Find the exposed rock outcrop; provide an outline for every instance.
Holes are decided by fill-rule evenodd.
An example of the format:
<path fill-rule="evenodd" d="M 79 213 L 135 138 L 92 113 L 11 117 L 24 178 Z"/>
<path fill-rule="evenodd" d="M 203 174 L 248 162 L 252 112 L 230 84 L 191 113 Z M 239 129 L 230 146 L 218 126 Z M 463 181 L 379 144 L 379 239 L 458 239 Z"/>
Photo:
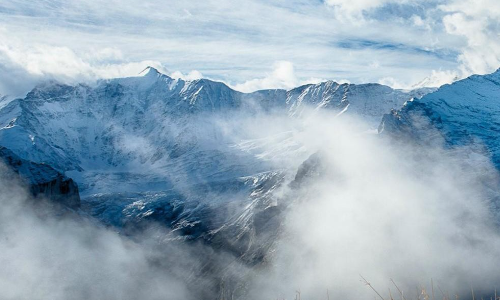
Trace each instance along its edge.
<path fill-rule="evenodd" d="M 31 193 L 35 197 L 45 197 L 57 203 L 73 209 L 80 208 L 80 198 L 77 185 L 73 180 L 58 172 L 50 166 L 42 163 L 36 163 L 19 158 L 8 149 L 4 147 L 0 146 L 0 162 L 2 162 L 15 173 L 19 175 L 20 179 L 27 184 Z"/>

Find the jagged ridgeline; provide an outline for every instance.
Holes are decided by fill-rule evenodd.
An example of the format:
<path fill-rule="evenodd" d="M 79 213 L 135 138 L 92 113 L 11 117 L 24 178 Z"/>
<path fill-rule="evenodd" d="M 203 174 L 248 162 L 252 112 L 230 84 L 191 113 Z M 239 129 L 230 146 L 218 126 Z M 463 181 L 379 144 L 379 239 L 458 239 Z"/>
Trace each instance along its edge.
<path fill-rule="evenodd" d="M 500 69 L 494 73 L 486 75 L 475 75 L 452 84 L 443 86 L 436 91 L 416 100 L 406 103 L 401 109 L 395 110 L 384 116 L 379 128 L 379 132 L 388 134 L 422 143 L 431 143 L 442 138 L 449 147 L 464 145 L 475 146 L 477 151 L 490 156 L 497 167 L 500 167 L 500 144 L 498 140 L 500 129 Z"/>
<path fill-rule="evenodd" d="M 398 90 L 378 84 L 340 84 L 330 81 L 318 84 L 302 86 L 291 90 L 266 90 L 242 94 L 221 83 L 204 79 L 192 81 L 171 78 L 149 67 L 143 76 L 98 81 L 95 85 L 78 84 L 74 86 L 51 82 L 36 87 L 23 98 L 0 102 L 0 148 L 4 163 L 27 181 L 33 194 L 42 194 L 74 209 L 80 210 L 125 234 L 131 234 L 153 222 L 169 229 L 169 238 L 180 237 L 186 241 L 201 241 L 213 249 L 226 253 L 246 266 L 252 268 L 265 263 L 280 231 L 282 213 L 288 203 L 281 193 L 279 197 L 274 193 L 286 184 L 293 190 L 321 171 L 321 155 L 306 152 L 300 145 L 288 144 L 290 132 L 272 136 L 273 142 L 284 147 L 268 149 L 269 139 L 244 140 L 238 143 L 227 137 L 225 124 L 233 125 L 238 118 L 264 114 L 296 119 L 309 110 L 323 110 L 331 112 L 333 117 L 344 115 L 356 116 L 365 122 L 367 131 L 379 128 L 379 132 L 403 139 L 419 142 L 428 140 L 424 126 L 433 126 L 450 146 L 471 143 L 477 138 L 483 142 L 480 151 L 492 156 L 497 166 L 499 149 L 496 137 L 500 128 L 500 71 L 487 76 L 475 76 L 438 89 Z M 270 158 L 282 155 L 304 156 L 302 166 L 276 166 Z M 212 267 L 210 273 L 219 279 L 232 274 L 228 269 Z M 226 283 L 225 289 L 238 290 L 235 286 Z"/>

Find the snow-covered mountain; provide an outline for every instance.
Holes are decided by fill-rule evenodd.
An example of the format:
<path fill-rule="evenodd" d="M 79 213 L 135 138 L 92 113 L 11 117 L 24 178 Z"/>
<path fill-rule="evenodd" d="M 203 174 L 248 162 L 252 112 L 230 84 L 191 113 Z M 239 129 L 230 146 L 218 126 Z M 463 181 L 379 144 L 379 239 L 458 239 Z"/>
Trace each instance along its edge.
<path fill-rule="evenodd" d="M 7 96 L 0 94 L 0 109 L 4 107 L 4 106 L 8 104 L 9 100 L 9 98 Z"/>
<path fill-rule="evenodd" d="M 449 146 L 453 147 L 466 145 L 476 153 L 485 154 L 491 158 L 496 167 L 500 169 L 500 144 L 498 140 L 500 129 L 500 69 L 493 73 L 486 75 L 475 75 L 448 85 L 443 86 L 433 93 L 426 95 L 420 99 L 407 102 L 400 110 L 395 110 L 384 116 L 378 132 L 386 133 L 426 143 L 444 143 Z"/>
<path fill-rule="evenodd" d="M 82 197 L 82 210 L 97 218 L 107 225 L 116 227 L 126 232 L 132 228 L 140 228 L 144 222 L 154 221 L 166 226 L 172 233 L 164 239 L 181 236 L 186 239 L 202 239 L 216 248 L 221 248 L 250 265 L 261 261 L 274 242 L 280 222 L 279 216 L 284 204 L 278 205 L 273 192 L 282 186 L 287 176 L 299 178 L 292 164 L 289 171 L 272 163 L 277 157 L 295 155 L 305 160 L 315 149 L 307 149 L 293 140 L 294 132 L 269 130 L 269 135 L 262 138 L 234 137 L 231 133 L 237 131 L 238 122 L 256 115 L 268 115 L 272 117 L 296 118 L 308 110 L 333 110 L 332 116 L 355 115 L 369 124 L 367 129 L 376 128 L 384 114 L 399 107 L 412 98 L 424 95 L 428 90 L 404 91 L 377 84 L 340 84 L 330 81 L 313 85 L 306 85 L 290 90 L 264 90 L 251 93 L 243 93 L 233 90 L 224 84 L 204 79 L 191 81 L 171 78 L 150 67 L 143 76 L 99 81 L 93 85 L 81 84 L 72 86 L 50 81 L 33 89 L 25 98 L 8 101 L 0 108 L 0 145 L 21 160 L 47 166 L 74 179 L 79 186 Z"/>
<path fill-rule="evenodd" d="M 333 109 L 343 113 L 351 114 L 362 117 L 364 121 L 372 125 L 380 123 L 380 117 L 392 109 L 397 108 L 407 101 L 412 98 L 419 98 L 433 90 L 431 89 L 420 89 L 408 91 L 402 90 L 395 90 L 387 86 L 376 84 L 363 84 L 359 85 L 351 84 L 339 84 L 333 81 L 329 81 L 318 84 L 302 86 L 292 90 L 287 93 L 286 103 L 288 104 L 288 110 L 291 115 L 299 114 L 304 108 L 309 107 Z"/>
<path fill-rule="evenodd" d="M 332 118 L 352 115 L 368 124 L 364 130 L 375 129 L 380 123 L 379 132 L 419 143 L 436 142 L 450 146 L 475 144 L 477 152 L 490 154 L 496 164 L 500 167 L 500 147 L 496 139 L 500 126 L 500 70 L 490 75 L 472 77 L 437 89 L 422 89 L 411 91 L 395 90 L 379 84 L 339 84 L 331 81 L 303 86 L 289 90 L 265 90 L 248 93 L 238 92 L 221 83 L 204 79 L 191 81 L 173 79 L 150 67 L 144 76 L 103 80 L 93 84 L 66 85 L 55 82 L 48 82 L 35 88 L 22 99 L 0 101 L 0 156 L 11 165 L 19 166 L 16 172 L 50 192 L 72 179 L 77 183 L 82 195 L 80 210 L 127 234 L 153 222 L 168 229 L 163 241 L 201 240 L 217 251 L 222 250 L 248 266 L 261 262 L 272 249 L 280 228 L 282 213 L 298 193 L 301 187 L 322 174 L 322 153 L 296 142 L 296 132 L 284 130 L 271 122 L 257 138 L 252 135 L 234 136 L 240 121 L 252 123 L 254 115 L 291 120 L 298 118 L 308 110 L 326 110 Z M 294 155 L 299 164 L 275 164 L 275 160 Z M 226 270 L 213 272 L 219 278 Z"/>
<path fill-rule="evenodd" d="M 248 114 L 260 112 L 278 111 L 292 116 L 301 113 L 306 107 L 335 109 L 339 113 L 351 113 L 363 117 L 375 126 L 383 115 L 393 108 L 397 108 L 412 97 L 421 95 L 420 91 L 412 92 L 399 91 L 377 84 L 353 85 L 330 82 L 303 86 L 289 91 L 281 90 L 269 90 L 246 94 L 235 91 L 221 83 L 203 79 L 192 81 L 175 80 L 150 67 L 144 76 L 99 81 L 95 86 L 83 85 L 70 86 L 52 82 L 36 87 L 23 99 L 13 100 L 0 110 L 0 144 L 24 159 L 46 163 L 74 178 L 86 195 L 100 192 L 165 190 L 180 184 L 194 184 L 203 182 L 207 179 L 220 180 L 269 171 L 268 167 L 253 154 L 234 147 L 229 147 L 222 131 L 215 122 L 228 119 L 241 112 Z"/>

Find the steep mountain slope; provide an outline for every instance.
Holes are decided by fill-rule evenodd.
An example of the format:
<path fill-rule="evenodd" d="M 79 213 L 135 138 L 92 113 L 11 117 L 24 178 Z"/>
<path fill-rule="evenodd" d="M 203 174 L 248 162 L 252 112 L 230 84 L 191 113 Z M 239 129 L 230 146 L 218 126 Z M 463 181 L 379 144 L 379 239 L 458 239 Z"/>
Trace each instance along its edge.
<path fill-rule="evenodd" d="M 44 164 L 35 163 L 21 159 L 14 154 L 9 149 L 0 146 L 0 161 L 11 171 L 19 176 L 21 180 L 27 184 L 31 194 L 35 197 L 45 197 L 56 203 L 61 204 L 72 209 L 76 209 L 80 207 L 80 198 L 77 185 L 74 181 L 58 172 L 48 165 Z"/>
<path fill-rule="evenodd" d="M 33 89 L 25 98 L 12 101 L 0 110 L 0 145 L 7 147 L 22 158 L 37 162 L 44 162 L 74 178 L 84 194 L 105 192 L 165 190 L 180 185 L 191 185 L 209 180 L 223 180 L 270 170 L 264 160 L 251 153 L 229 145 L 234 141 L 228 140 L 220 123 L 227 120 L 237 118 L 237 114 L 251 115 L 262 112 L 298 115 L 306 108 L 326 108 L 358 115 L 375 124 L 389 109 L 398 107 L 421 91 L 407 93 L 379 85 L 342 85 L 332 82 L 304 86 L 289 91 L 279 90 L 260 91 L 248 94 L 239 93 L 220 83 L 203 79 L 192 81 L 175 80 L 150 67 L 145 76 L 100 81 L 94 86 L 83 85 L 71 86 L 51 82 Z"/>
<path fill-rule="evenodd" d="M 261 263 L 272 250 L 280 229 L 282 214 L 292 199 L 296 198 L 301 186 L 321 175 L 321 153 L 313 154 L 316 150 L 298 142 L 296 128 L 281 130 L 279 118 L 295 121 L 309 109 L 331 111 L 330 117 L 355 116 L 367 123 L 365 131 L 377 127 L 383 115 L 409 102 L 403 110 L 420 100 L 408 101 L 422 96 L 431 90 L 400 91 L 378 84 L 338 84 L 332 81 L 285 90 L 265 90 L 246 94 L 235 91 L 222 83 L 205 80 L 185 81 L 168 77 L 150 67 L 144 76 L 100 81 L 93 85 L 68 86 L 53 81 L 37 87 L 24 98 L 6 102 L 0 109 L 0 145 L 9 148 L 11 155 L 38 167 L 50 166 L 55 174 L 63 173 L 75 180 L 82 193 L 81 210 L 98 219 L 104 224 L 130 236 L 153 225 L 161 227 L 161 242 L 192 240 L 206 244 L 216 252 L 224 252 L 247 266 Z M 253 134 L 234 136 L 243 121 L 259 133 L 257 139 Z M 382 127 L 386 132 L 391 124 L 402 129 L 397 118 L 391 121 L 390 117 L 399 114 L 395 111 L 385 117 Z M 217 279 L 229 275 L 227 266 L 218 266 L 218 270 L 209 269 Z M 263 115 L 272 120 L 266 127 L 251 123 L 260 121 Z M 293 157 L 293 164 L 275 162 L 283 157 Z M 207 255 L 206 261 L 209 266 L 212 258 Z"/>
<path fill-rule="evenodd" d="M 93 176 L 97 173 L 109 178 L 111 183 L 103 186 L 94 186 L 95 191 L 112 190 L 113 178 L 122 183 L 123 190 L 136 188 L 126 186 L 127 182 L 133 182 L 138 179 L 141 184 L 142 175 L 149 175 L 152 186 L 161 181 L 161 189 L 170 188 L 172 180 L 163 169 L 176 174 L 176 178 L 184 182 L 218 174 L 233 173 L 242 174 L 241 167 L 228 158 L 233 153 L 221 153 L 219 144 L 223 144 L 210 123 L 213 115 L 223 111 L 227 113 L 241 105 L 241 95 L 222 84 L 203 80 L 191 82 L 177 81 L 151 70 L 145 77 L 119 79 L 101 82 L 95 87 L 81 85 L 67 86 L 54 83 L 38 87 L 28 94 L 26 98 L 13 101 L 2 110 L 0 141 L 25 159 L 47 163 L 62 171 L 72 171 L 84 191 L 100 180 Z M 148 190 L 155 188 L 143 186 L 139 190 Z M 191 157 L 195 152 L 197 159 Z"/>
<path fill-rule="evenodd" d="M 289 110 L 292 115 L 299 114 L 307 107 L 324 108 L 337 110 L 340 113 L 346 113 L 362 117 L 363 120 L 371 125 L 380 123 L 380 116 L 393 109 L 401 107 L 404 103 L 412 98 L 419 98 L 427 93 L 432 91 L 432 89 L 419 89 L 411 91 L 395 90 L 387 86 L 376 84 L 363 84 L 359 85 L 351 84 L 339 84 L 333 81 L 329 81 L 313 85 L 306 85 L 292 90 L 288 92 L 286 101 L 289 106 Z"/>
<path fill-rule="evenodd" d="M 7 105 L 12 99 L 10 97 L 3 95 L 0 94 L 0 109 L 1 109 Z"/>
<path fill-rule="evenodd" d="M 384 116 L 379 128 L 379 132 L 410 138 L 415 141 L 426 143 L 444 143 L 451 147 L 467 145 L 469 149 L 475 149 L 474 152 L 490 156 L 496 166 L 500 169 L 500 144 L 497 139 L 500 131 L 500 69 L 491 74 L 482 76 L 475 75 L 449 85 L 445 85 L 435 92 L 427 95 L 418 100 L 411 101 L 405 104 L 401 110 L 395 110 Z"/>
<path fill-rule="evenodd" d="M 251 263 L 261 256 L 259 241 L 272 237 L 277 225 L 266 222 L 279 213 L 271 193 L 281 186 L 287 173 L 271 161 L 279 157 L 293 156 L 306 159 L 311 151 L 295 141 L 293 132 L 270 133 L 259 139 L 233 137 L 230 132 L 238 132 L 239 121 L 257 115 L 280 116 L 286 118 L 299 116 L 307 109 L 332 109 L 336 115 L 349 114 L 358 116 L 374 127 L 383 115 L 411 98 L 425 94 L 425 90 L 406 92 L 375 84 L 340 84 L 330 81 L 314 85 L 306 85 L 290 90 L 265 90 L 246 94 L 235 91 L 224 84 L 204 79 L 191 81 L 170 78 L 149 67 L 143 76 L 99 81 L 93 86 L 83 84 L 72 86 L 52 82 L 36 87 L 24 98 L 7 102 L 0 109 L 0 146 L 5 146 L 21 159 L 46 164 L 71 177 L 77 182 L 83 197 L 82 208 L 108 225 L 119 227 L 126 231 L 148 221 L 157 221 L 188 239 L 200 238 L 220 246 Z"/>
<path fill-rule="evenodd" d="M 275 164 L 278 159 L 292 157 L 299 162 L 305 159 L 314 151 L 297 142 L 294 131 L 280 129 L 278 118 L 296 118 L 309 109 L 324 109 L 333 111 L 332 117 L 347 114 L 357 116 L 369 124 L 366 129 L 375 128 L 384 114 L 427 91 L 402 91 L 376 84 L 338 84 L 331 81 L 313 85 L 306 85 L 290 90 L 265 90 L 246 94 L 235 91 L 224 84 L 204 79 L 192 81 L 173 79 L 150 67 L 143 76 L 98 81 L 95 85 L 81 85 L 72 86 L 52 82 L 36 87 L 23 99 L 15 99 L 0 107 L 0 146 L 6 147 L 23 160 L 48 165 L 74 179 L 79 186 L 82 197 L 82 210 L 126 234 L 142 228 L 152 222 L 168 228 L 171 233 L 163 239 L 195 239 L 205 241 L 216 249 L 222 249 L 249 265 L 260 262 L 272 246 L 278 232 L 283 201 L 279 204 L 273 193 L 295 176 L 296 165 L 285 163 Z M 269 117 L 271 128 L 265 128 L 256 139 L 253 135 L 233 136 L 247 130 L 241 123 L 255 130 L 256 115 Z"/>

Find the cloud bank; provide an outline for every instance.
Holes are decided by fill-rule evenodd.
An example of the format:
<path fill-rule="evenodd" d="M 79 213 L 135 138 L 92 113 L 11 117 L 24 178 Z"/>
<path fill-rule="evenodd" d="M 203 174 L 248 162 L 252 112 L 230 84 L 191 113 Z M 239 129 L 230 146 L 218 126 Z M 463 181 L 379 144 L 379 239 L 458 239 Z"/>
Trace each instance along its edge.
<path fill-rule="evenodd" d="M 327 289 L 331 298 L 360 299 L 375 296 L 360 280 L 359 274 L 363 274 L 388 300 L 389 288 L 398 295 L 389 279 L 394 279 L 409 298 L 414 296 L 417 287 L 426 286 L 430 291 L 430 279 L 434 282 L 437 293 L 469 295 L 471 285 L 477 293 L 493 291 L 500 278 L 496 263 L 500 254 L 500 235 L 493 206 L 498 184 L 498 176 L 487 158 L 469 148 L 443 149 L 441 140 L 429 147 L 401 145 L 366 132 L 367 126 L 360 120 L 316 110 L 295 118 L 281 118 L 270 115 L 234 115 L 235 126 L 223 118 L 219 126 L 236 142 L 243 140 L 261 141 L 262 145 L 251 149 L 264 154 L 277 169 L 289 169 L 289 182 L 295 180 L 296 170 L 302 163 L 306 153 L 320 153 L 320 168 L 312 172 L 313 176 L 299 185 L 285 185 L 274 194 L 274 204 L 284 208 L 282 235 L 277 237 L 274 250 L 263 265 L 249 269 L 214 255 L 209 248 L 179 244 L 170 245 L 161 242 L 167 233 L 157 228 L 126 237 L 87 221 L 85 216 L 67 218 L 39 209 L 4 168 L 0 173 L 0 203 L 2 207 L 0 214 L 0 288 L 5 298 L 76 299 L 201 299 L 212 294 L 213 278 L 200 276 L 208 261 L 220 267 L 231 266 L 228 277 L 242 279 L 248 299 L 294 299 L 296 290 L 300 290 L 303 298 L 325 298 Z"/>
<path fill-rule="evenodd" d="M 390 279 L 394 279 L 407 298 L 416 298 L 423 287 L 430 294 L 432 279 L 437 298 L 454 296 L 469 297 L 471 286 L 479 296 L 493 291 L 500 278 L 496 265 L 500 251 L 500 233 L 495 216 L 499 213 L 490 209 L 494 206 L 488 186 L 498 186 L 498 175 L 487 157 L 473 152 L 466 147 L 445 151 L 439 139 L 434 146 L 401 145 L 361 131 L 360 120 L 352 120 L 314 113 L 308 119 L 301 142 L 319 151 L 320 163 L 310 179 L 296 188 L 283 191 L 278 203 L 296 199 L 288 208 L 283 236 L 277 245 L 270 268 L 258 276 L 249 299 L 294 299 L 296 291 L 301 291 L 303 298 L 326 298 L 327 288 L 331 299 L 369 299 L 377 296 L 359 280 L 362 274 L 386 299 L 390 299 L 389 288 L 393 297 L 401 297 Z"/>
<path fill-rule="evenodd" d="M 435 85 L 475 73 L 491 72 L 500 66 L 498 38 L 500 5 L 494 0 L 471 1 L 437 0 L 430 1 L 414 0 L 397 1 L 389 0 L 368 1 L 364 0 L 347 1 L 339 0 L 315 1 L 265 1 L 255 0 L 242 2 L 225 0 L 204 2 L 150 1 L 146 4 L 133 0 L 119 2 L 88 0 L 70 2 L 57 0 L 34 4 L 30 1 L 19 0 L 0 3 L 0 64 L 2 71 L 0 93 L 18 96 L 36 82 L 48 78 L 79 81 L 120 76 L 134 76 L 149 64 L 164 70 L 169 74 L 189 74 L 196 70 L 188 79 L 197 78 L 200 74 L 238 87 L 245 91 L 263 87 L 270 88 L 288 87 L 292 83 L 303 83 L 315 78 L 342 79 L 355 83 L 386 81 L 400 87 L 410 87 L 435 74 L 455 74 L 426 82 Z M 292 63 L 295 69 L 285 78 L 277 73 L 284 61 Z M 10 84 L 13 73 L 17 77 L 16 84 Z"/>
<path fill-rule="evenodd" d="M 201 268 L 201 261 L 197 259 L 203 256 L 203 247 L 183 245 L 175 243 L 162 243 L 158 237 L 168 233 L 160 228 L 151 232 L 145 231 L 133 238 L 121 235 L 111 228 L 104 228 L 85 214 L 79 215 L 74 212 L 65 213 L 42 199 L 32 199 L 26 188 L 4 165 L 0 165 L 0 203 L 2 207 L 0 214 L 0 261 L 2 267 L 0 271 L 0 286 L 2 299 L 127 299 L 200 299 L 200 291 L 210 288 L 211 279 L 198 278 L 195 285 L 187 279 L 195 275 Z"/>

